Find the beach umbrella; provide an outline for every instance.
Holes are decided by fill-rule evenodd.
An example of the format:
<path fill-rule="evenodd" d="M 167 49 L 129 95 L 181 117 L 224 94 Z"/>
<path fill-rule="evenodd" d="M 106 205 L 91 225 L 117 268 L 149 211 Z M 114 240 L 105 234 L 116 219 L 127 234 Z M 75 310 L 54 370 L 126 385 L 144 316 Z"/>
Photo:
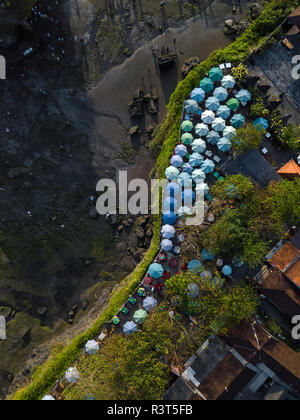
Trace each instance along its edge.
<path fill-rule="evenodd" d="M 55 398 L 53 396 L 49 395 L 45 395 L 42 399 L 42 401 L 55 401 Z"/>
<path fill-rule="evenodd" d="M 144 310 L 141 309 L 135 312 L 133 317 L 134 321 L 138 324 L 143 324 L 145 321 L 147 317 L 147 312 Z"/>
<path fill-rule="evenodd" d="M 231 119 L 230 121 L 233 127 L 235 128 L 239 128 L 243 126 L 245 122 L 245 117 L 241 114 L 235 114 Z"/>
<path fill-rule="evenodd" d="M 150 296 L 152 297 L 148 296 L 150 297 L 145 298 L 143 302 L 143 306 L 146 311 L 150 311 L 156 308 L 158 304 L 157 300 L 154 297 Z"/>
<path fill-rule="evenodd" d="M 200 139 L 195 139 L 191 146 L 193 152 L 202 153 L 206 150 L 206 142 L 204 140 Z"/>
<path fill-rule="evenodd" d="M 212 126 L 213 130 L 219 132 L 224 130 L 226 126 L 226 122 L 222 118 L 216 117 L 218 118 L 215 118 L 212 124 Z"/>
<path fill-rule="evenodd" d="M 191 133 L 186 133 L 184 134 L 183 134 L 181 138 L 181 142 L 185 145 L 188 145 L 192 143 L 194 139 Z"/>
<path fill-rule="evenodd" d="M 210 79 L 208 78 L 204 78 L 200 83 L 200 88 L 201 88 L 207 93 L 208 93 L 213 90 L 214 86 L 214 82 Z"/>
<path fill-rule="evenodd" d="M 188 283 L 188 294 L 189 298 L 193 299 L 197 297 L 199 294 L 199 290 L 200 290 L 198 285 L 194 283 L 190 283 L 189 285 Z"/>
<path fill-rule="evenodd" d="M 186 205 L 192 204 L 195 199 L 195 192 L 190 188 L 188 189 L 184 189 L 182 193 L 182 202 L 185 206 Z"/>
<path fill-rule="evenodd" d="M 201 271 L 203 267 L 201 261 L 197 259 L 190 260 L 187 267 L 189 271 L 195 274 L 199 274 Z"/>
<path fill-rule="evenodd" d="M 193 167 L 189 164 L 191 163 L 184 163 L 184 165 L 182 167 L 182 171 L 187 173 L 190 174 L 192 173 L 193 169 Z"/>
<path fill-rule="evenodd" d="M 98 354 L 99 348 L 100 348 L 98 342 L 94 340 L 91 340 L 86 343 L 85 348 L 86 353 L 90 355 L 94 355 Z"/>
<path fill-rule="evenodd" d="M 166 169 L 165 174 L 166 178 L 171 181 L 172 180 L 177 179 L 180 173 L 178 169 L 179 168 L 177 168 L 173 166 L 170 166 Z"/>
<path fill-rule="evenodd" d="M 166 224 L 165 226 L 164 224 L 161 230 L 161 234 L 164 239 L 170 239 L 174 238 L 176 232 L 174 227 L 171 225 Z"/>
<path fill-rule="evenodd" d="M 66 377 L 67 382 L 72 383 L 77 383 L 80 379 L 80 375 L 77 369 L 75 368 L 70 368 L 66 371 L 65 375 L 65 379 Z"/>
<path fill-rule="evenodd" d="M 217 132 L 213 130 L 209 132 L 206 138 L 207 142 L 213 145 L 217 144 L 217 143 L 220 139 L 220 134 Z"/>
<path fill-rule="evenodd" d="M 209 72 L 209 76 L 212 81 L 215 82 L 221 81 L 223 77 L 223 73 L 221 69 L 218 67 L 213 67 Z"/>
<path fill-rule="evenodd" d="M 210 251 L 206 249 L 204 249 L 201 254 L 201 258 L 205 261 L 213 261 L 215 259 L 215 255 Z"/>
<path fill-rule="evenodd" d="M 198 168 L 199 169 L 195 169 L 192 173 L 192 178 L 194 182 L 198 184 L 198 183 L 204 181 L 206 177 L 206 175 L 202 169 Z"/>
<path fill-rule="evenodd" d="M 184 104 L 184 110 L 190 114 L 195 114 L 197 112 L 198 108 L 198 104 L 195 100 L 191 99 L 192 100 L 186 100 Z"/>
<path fill-rule="evenodd" d="M 177 217 L 175 213 L 171 212 L 167 213 L 163 213 L 163 221 L 164 223 L 172 225 L 176 223 L 177 219 Z"/>
<path fill-rule="evenodd" d="M 244 262 L 241 256 L 235 256 L 232 261 L 232 265 L 233 263 L 234 267 L 239 268 L 243 266 L 244 264 Z"/>
<path fill-rule="evenodd" d="M 213 96 L 211 97 L 210 97 L 206 100 L 205 105 L 208 110 L 216 111 L 219 107 L 220 106 L 220 102 L 218 98 L 214 96 Z"/>
<path fill-rule="evenodd" d="M 129 321 L 125 323 L 123 327 L 123 332 L 125 335 L 129 335 L 133 334 L 133 333 L 138 331 L 138 327 L 136 323 L 132 321 Z"/>
<path fill-rule="evenodd" d="M 171 165 L 175 167 L 180 168 L 182 166 L 183 162 L 183 161 L 182 157 L 178 155 L 174 155 L 171 159 Z"/>
<path fill-rule="evenodd" d="M 203 156 L 196 152 L 192 154 L 189 159 L 189 162 L 192 167 L 195 167 L 200 166 L 200 165 L 203 161 L 204 160 Z"/>
<path fill-rule="evenodd" d="M 221 102 L 226 100 L 228 96 L 228 94 L 227 90 L 223 87 L 219 87 L 215 89 L 213 95 Z"/>
<path fill-rule="evenodd" d="M 211 110 L 207 110 L 203 112 L 201 116 L 202 121 L 206 124 L 212 124 L 212 123 L 215 118 L 215 113 Z"/>
<path fill-rule="evenodd" d="M 204 90 L 200 88 L 195 88 L 191 93 L 191 98 L 199 103 L 201 103 L 205 97 L 205 95 L 206 95 Z"/>
<path fill-rule="evenodd" d="M 208 134 L 209 130 L 208 126 L 207 125 L 202 123 L 198 123 L 195 128 L 195 131 L 197 135 L 201 137 L 202 136 L 206 136 Z"/>
<path fill-rule="evenodd" d="M 185 236 L 182 234 L 180 234 L 177 239 L 178 239 L 178 241 L 182 243 L 183 242 L 185 241 Z"/>
<path fill-rule="evenodd" d="M 185 145 L 181 144 L 180 144 L 176 146 L 175 151 L 175 155 L 180 155 L 178 156 L 184 157 L 187 153 L 187 149 Z"/>
<path fill-rule="evenodd" d="M 222 86 L 227 89 L 232 89 L 235 85 L 236 83 L 235 79 L 230 75 L 226 75 L 228 76 L 224 76 L 221 82 Z"/>
<path fill-rule="evenodd" d="M 253 124 L 255 128 L 259 131 L 266 131 L 268 129 L 269 125 L 268 121 L 264 118 L 257 118 L 254 122 Z"/>
<path fill-rule="evenodd" d="M 168 197 L 164 199 L 163 205 L 164 209 L 169 211 L 172 212 L 177 208 L 178 204 L 177 200 L 175 198 L 171 197 Z"/>
<path fill-rule="evenodd" d="M 217 112 L 217 116 L 225 120 L 230 116 L 231 112 L 230 108 L 226 105 L 222 105 L 218 108 Z"/>
<path fill-rule="evenodd" d="M 240 104 L 238 100 L 236 98 L 232 98 L 227 102 L 227 106 L 233 111 L 237 111 L 235 110 L 239 109 Z"/>
<path fill-rule="evenodd" d="M 231 126 L 227 126 L 227 128 L 226 126 L 223 132 L 223 136 L 226 137 L 231 140 L 236 136 L 236 130 L 235 128 Z"/>
<path fill-rule="evenodd" d="M 181 247 L 177 246 L 173 248 L 175 249 L 173 250 L 175 254 L 180 254 L 181 252 Z"/>
<path fill-rule="evenodd" d="M 186 120 L 182 122 L 181 127 L 182 131 L 187 132 L 191 132 L 193 129 L 193 123 L 190 121 Z"/>
<path fill-rule="evenodd" d="M 192 211 L 190 207 L 186 206 L 183 206 L 179 208 L 177 213 L 179 217 L 188 216 L 192 215 Z M 175 249 L 174 247 L 174 251 L 175 253 Z"/>
<path fill-rule="evenodd" d="M 162 239 L 161 245 L 161 249 L 167 252 L 171 251 L 172 247 L 173 249 L 173 245 L 172 241 L 168 240 L 169 239 L 164 239 L 163 241 Z"/>
<path fill-rule="evenodd" d="M 200 180 L 197 184 L 195 188 L 196 194 L 198 196 L 202 195 L 200 196 L 202 197 L 209 192 L 209 188 L 208 184 L 205 183 Z"/>
<path fill-rule="evenodd" d="M 230 139 L 227 137 L 222 137 L 217 144 L 218 149 L 223 152 L 226 152 L 230 150 L 232 145 Z"/>
<path fill-rule="evenodd" d="M 179 193 L 181 189 L 180 185 L 176 182 L 171 182 L 167 184 L 166 188 L 165 192 L 166 190 L 167 195 L 173 197 Z"/>
<path fill-rule="evenodd" d="M 148 272 L 150 277 L 156 279 L 160 279 L 163 274 L 164 270 L 161 264 L 155 263 L 154 263 L 150 265 Z"/>
<path fill-rule="evenodd" d="M 204 271 L 200 274 L 200 278 L 204 280 L 207 280 L 212 279 L 213 276 L 211 272 L 209 271 Z"/>
<path fill-rule="evenodd" d="M 225 265 L 222 269 L 222 273 L 226 276 L 230 276 L 232 274 L 232 270 L 231 266 L 227 265 Z"/>
<path fill-rule="evenodd" d="M 215 164 L 212 160 L 208 159 L 207 159 L 202 163 L 201 168 L 202 169 L 204 173 L 209 174 L 207 173 L 212 173 L 215 169 Z"/>
<path fill-rule="evenodd" d="M 241 105 L 246 105 L 246 103 L 250 102 L 252 98 L 251 95 L 251 94 L 248 90 L 244 89 L 242 89 L 235 95 L 236 99 L 237 99 L 243 104 Z"/>
<path fill-rule="evenodd" d="M 192 176 L 189 174 L 185 172 L 182 172 L 178 177 L 178 183 L 182 186 L 188 187 L 192 185 Z"/>

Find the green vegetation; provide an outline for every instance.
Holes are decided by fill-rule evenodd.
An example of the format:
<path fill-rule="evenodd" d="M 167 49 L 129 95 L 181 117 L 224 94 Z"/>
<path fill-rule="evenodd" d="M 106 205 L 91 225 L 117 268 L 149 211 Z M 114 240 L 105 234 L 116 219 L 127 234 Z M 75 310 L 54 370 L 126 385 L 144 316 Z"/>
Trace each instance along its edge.
<path fill-rule="evenodd" d="M 254 150 L 258 148 L 262 141 L 265 134 L 263 130 L 258 131 L 251 122 L 243 127 L 237 130 L 237 135 L 233 141 L 233 147 L 239 154 L 248 150 Z"/>
<path fill-rule="evenodd" d="M 265 105 L 265 104 L 262 98 L 260 97 L 259 96 L 256 100 L 256 102 L 252 104 L 250 108 L 250 112 L 251 116 L 256 117 L 262 117 L 267 118 L 269 114 L 269 111 Z"/>
<path fill-rule="evenodd" d="M 244 64 L 240 63 L 238 66 L 232 69 L 232 74 L 235 79 L 240 82 L 244 80 L 249 73 L 247 68 Z"/>
<path fill-rule="evenodd" d="M 289 148 L 293 150 L 299 149 L 300 145 L 300 127 L 296 126 L 292 124 L 285 126 L 283 121 L 279 114 L 276 111 L 271 118 L 270 126 L 270 130 L 283 147 Z"/>

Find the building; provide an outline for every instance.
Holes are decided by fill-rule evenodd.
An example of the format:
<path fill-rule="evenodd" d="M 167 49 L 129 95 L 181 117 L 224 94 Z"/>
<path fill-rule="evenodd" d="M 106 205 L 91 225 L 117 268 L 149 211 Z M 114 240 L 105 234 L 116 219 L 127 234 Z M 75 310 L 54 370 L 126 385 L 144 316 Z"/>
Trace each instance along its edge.
<path fill-rule="evenodd" d="M 277 172 L 281 177 L 289 180 L 293 180 L 297 178 L 300 178 L 300 168 L 298 164 L 293 160 L 295 159 L 291 159 L 291 160 L 277 171 Z"/>
<path fill-rule="evenodd" d="M 291 242 L 287 242 L 282 245 L 278 251 L 272 257 L 269 261 L 272 266 L 277 269 L 288 279 L 297 287 L 300 289 L 300 252 Z"/>
<path fill-rule="evenodd" d="M 206 400 L 300 400 L 300 356 L 285 344 L 272 336 L 258 323 L 243 322 L 231 330 L 228 335 L 214 335 L 196 352 L 186 364 L 186 369 L 181 376 L 164 395 L 165 400 L 199 399 Z M 185 394 L 181 392 L 183 381 L 186 385 Z"/>

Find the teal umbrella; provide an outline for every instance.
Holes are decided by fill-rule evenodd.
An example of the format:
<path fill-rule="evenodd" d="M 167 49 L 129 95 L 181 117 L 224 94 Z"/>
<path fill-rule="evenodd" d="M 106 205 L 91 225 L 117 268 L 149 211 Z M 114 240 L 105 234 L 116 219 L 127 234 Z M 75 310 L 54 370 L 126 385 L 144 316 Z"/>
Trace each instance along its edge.
<path fill-rule="evenodd" d="M 223 152 L 226 152 L 230 150 L 231 148 L 231 141 L 226 137 L 222 137 L 217 144 L 218 149 Z"/>
<path fill-rule="evenodd" d="M 251 101 L 252 97 L 251 98 L 251 93 L 247 90 L 246 89 L 242 89 L 235 95 L 236 99 L 237 99 L 244 105 L 249 102 Z"/>
<path fill-rule="evenodd" d="M 206 100 L 205 105 L 208 110 L 216 111 L 219 108 L 220 104 L 220 103 L 217 97 L 213 96 L 211 97 L 210 97 Z"/>
<path fill-rule="evenodd" d="M 212 81 L 215 82 L 221 81 L 223 77 L 223 73 L 221 69 L 217 67 L 213 68 L 212 68 L 209 73 L 209 76 Z"/>
<path fill-rule="evenodd" d="M 190 99 L 192 100 L 186 100 L 184 106 L 185 111 L 189 113 L 190 114 L 195 114 L 198 110 L 198 103 L 194 100 Z"/>
<path fill-rule="evenodd" d="M 228 76 L 224 76 L 221 82 L 222 86 L 227 89 L 232 89 L 235 85 L 236 83 L 235 79 L 230 75 L 226 75 Z"/>
<path fill-rule="evenodd" d="M 212 124 L 212 123 L 215 118 L 215 113 L 211 110 L 207 110 L 203 112 L 201 116 L 202 121 L 206 124 Z"/>
<path fill-rule="evenodd" d="M 192 143 L 194 139 L 191 133 L 186 133 L 184 134 L 183 134 L 181 138 L 181 142 L 185 145 L 188 145 Z"/>
<path fill-rule="evenodd" d="M 245 121 L 245 117 L 241 114 L 235 114 L 231 119 L 230 121 L 233 127 L 238 128 L 242 127 L 244 125 Z"/>
<path fill-rule="evenodd" d="M 196 152 L 192 154 L 189 159 L 189 162 L 192 167 L 196 167 L 200 165 L 203 161 L 203 156 L 198 153 L 196 153 Z"/>
<path fill-rule="evenodd" d="M 173 166 L 170 166 L 166 169 L 165 174 L 166 178 L 171 181 L 177 179 L 180 173 L 178 169 L 177 168 Z"/>
<path fill-rule="evenodd" d="M 221 102 L 226 100 L 228 96 L 228 93 L 226 89 L 222 87 L 219 87 L 214 90 L 214 96 Z"/>
<path fill-rule="evenodd" d="M 209 174 L 207 173 L 212 173 L 215 169 L 215 165 L 213 161 L 209 159 L 207 159 L 202 163 L 201 168 L 202 169 L 204 173 Z"/>
<path fill-rule="evenodd" d="M 148 272 L 150 277 L 154 278 L 155 279 L 159 279 L 163 274 L 164 270 L 161 264 L 155 263 L 154 263 L 150 265 Z"/>
<path fill-rule="evenodd" d="M 204 249 L 201 254 L 201 257 L 203 261 L 213 261 L 215 259 L 215 255 L 210 251 L 206 249 Z"/>
<path fill-rule="evenodd" d="M 191 93 L 191 98 L 199 103 L 201 103 L 205 97 L 205 95 L 206 95 L 204 90 L 200 88 L 195 88 Z"/>
<path fill-rule="evenodd" d="M 214 131 L 220 132 L 224 130 L 226 126 L 225 120 L 222 120 L 224 119 L 218 117 L 217 119 L 216 117 L 212 124 L 212 127 Z"/>
<path fill-rule="evenodd" d="M 257 118 L 254 122 L 253 124 L 255 128 L 259 131 L 266 131 L 268 129 L 269 125 L 268 121 L 264 118 Z"/>
<path fill-rule="evenodd" d="M 201 88 L 207 93 L 208 93 L 213 90 L 214 86 L 214 84 L 212 80 L 208 78 L 204 78 L 200 83 L 200 88 Z"/>
<path fill-rule="evenodd" d="M 181 129 L 185 132 L 191 132 L 193 129 L 193 123 L 190 121 L 186 120 L 184 121 L 183 121 L 181 125 Z"/>
<path fill-rule="evenodd" d="M 133 317 L 134 321 L 138 324 L 143 324 L 146 320 L 147 316 L 147 312 L 146 311 L 141 309 L 135 312 Z"/>
<path fill-rule="evenodd" d="M 240 104 L 238 100 L 235 98 L 231 98 L 227 103 L 227 105 L 231 110 L 236 111 L 238 109 L 239 109 Z"/>
<path fill-rule="evenodd" d="M 231 112 L 230 108 L 226 105 L 222 105 L 218 108 L 217 112 L 217 116 L 225 120 L 230 116 Z"/>
<path fill-rule="evenodd" d="M 206 136 L 208 134 L 209 130 L 208 126 L 207 125 L 202 123 L 198 123 L 195 128 L 195 131 L 197 135 L 201 137 L 202 136 Z"/>
<path fill-rule="evenodd" d="M 230 140 L 233 139 L 236 135 L 236 130 L 235 128 L 231 126 L 227 126 L 224 130 L 223 132 L 223 136 L 229 138 Z"/>
<path fill-rule="evenodd" d="M 220 134 L 217 132 L 213 130 L 211 131 L 210 131 L 206 137 L 206 138 L 208 142 L 209 143 L 213 145 L 217 144 L 217 143 L 220 139 Z"/>
<path fill-rule="evenodd" d="M 200 139 L 195 139 L 191 146 L 193 152 L 202 153 L 206 150 L 206 142 L 204 140 Z"/>
<path fill-rule="evenodd" d="M 199 274 L 201 271 L 203 267 L 203 266 L 200 261 L 201 260 L 195 259 L 194 259 L 190 261 L 189 262 L 187 267 L 189 271 L 195 274 Z"/>

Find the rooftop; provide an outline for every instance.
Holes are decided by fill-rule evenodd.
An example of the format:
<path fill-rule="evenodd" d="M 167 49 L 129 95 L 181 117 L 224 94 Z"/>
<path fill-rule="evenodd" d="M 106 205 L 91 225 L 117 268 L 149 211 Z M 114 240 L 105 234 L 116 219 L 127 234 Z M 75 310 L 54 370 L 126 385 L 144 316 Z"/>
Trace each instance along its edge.
<path fill-rule="evenodd" d="M 294 283 L 299 287 L 300 287 L 300 257 L 285 273 L 286 276 Z"/>
<path fill-rule="evenodd" d="M 271 257 L 270 263 L 275 267 L 284 272 L 297 257 L 300 256 L 300 252 L 289 242 L 286 242 L 272 258 Z"/>

